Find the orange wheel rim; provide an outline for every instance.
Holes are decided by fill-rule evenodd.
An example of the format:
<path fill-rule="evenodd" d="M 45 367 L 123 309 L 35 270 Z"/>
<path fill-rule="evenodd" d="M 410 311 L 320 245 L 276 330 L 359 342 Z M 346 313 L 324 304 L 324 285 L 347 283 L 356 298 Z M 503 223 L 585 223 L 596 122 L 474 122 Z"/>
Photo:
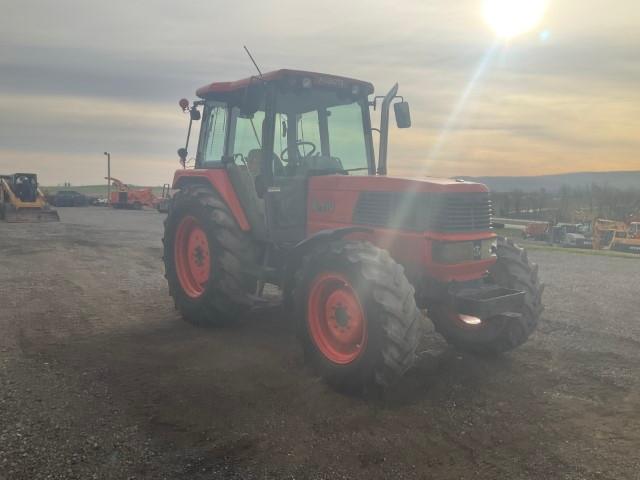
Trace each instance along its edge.
<path fill-rule="evenodd" d="M 307 317 L 310 334 L 313 341 L 320 352 L 330 361 L 337 364 L 349 364 L 358 358 L 364 350 L 367 342 L 367 324 L 365 315 L 357 293 L 345 276 L 339 273 L 323 273 L 314 279 L 309 292 Z"/>
<path fill-rule="evenodd" d="M 199 221 L 194 216 L 187 216 L 181 220 L 176 232 L 174 248 L 174 254 L 177 276 L 181 286 L 186 295 L 192 298 L 197 298 L 203 294 L 210 275 L 210 249 L 207 236 Z"/>

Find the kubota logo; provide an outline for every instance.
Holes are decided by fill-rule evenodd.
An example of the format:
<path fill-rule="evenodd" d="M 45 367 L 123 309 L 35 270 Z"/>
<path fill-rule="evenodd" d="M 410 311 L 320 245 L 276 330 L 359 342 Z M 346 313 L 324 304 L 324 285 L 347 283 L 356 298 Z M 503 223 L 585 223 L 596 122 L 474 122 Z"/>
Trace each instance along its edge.
<path fill-rule="evenodd" d="M 321 200 L 313 199 L 312 202 L 312 207 L 313 211 L 320 213 L 332 213 L 335 209 L 335 203 L 331 200 Z"/>

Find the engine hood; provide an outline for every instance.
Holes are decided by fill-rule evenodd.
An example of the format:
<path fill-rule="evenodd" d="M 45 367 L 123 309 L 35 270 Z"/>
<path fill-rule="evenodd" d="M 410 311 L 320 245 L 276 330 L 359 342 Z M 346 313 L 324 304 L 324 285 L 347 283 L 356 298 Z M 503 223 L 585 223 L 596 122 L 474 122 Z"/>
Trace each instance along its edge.
<path fill-rule="evenodd" d="M 488 192 L 488 188 L 482 184 L 460 180 L 430 177 L 414 178 L 383 176 L 359 176 L 329 175 L 310 177 L 310 183 L 314 188 L 322 190 L 359 191 L 402 192 L 474 192 Z"/>

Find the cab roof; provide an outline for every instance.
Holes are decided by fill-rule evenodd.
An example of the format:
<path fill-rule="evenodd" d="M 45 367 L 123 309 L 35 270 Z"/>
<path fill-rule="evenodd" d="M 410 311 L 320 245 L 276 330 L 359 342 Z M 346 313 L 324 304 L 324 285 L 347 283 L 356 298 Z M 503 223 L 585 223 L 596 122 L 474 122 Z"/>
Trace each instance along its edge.
<path fill-rule="evenodd" d="M 315 86 L 344 88 L 355 85 L 359 86 L 368 95 L 374 92 L 374 86 L 369 82 L 359 80 L 340 76 L 299 70 L 281 69 L 262 74 L 261 80 L 268 82 L 274 82 L 286 79 L 301 80 L 309 77 Z M 196 91 L 196 95 L 202 98 L 227 94 L 242 90 L 252 83 L 260 80 L 259 76 L 254 76 L 235 81 L 225 82 L 215 82 L 201 87 Z"/>

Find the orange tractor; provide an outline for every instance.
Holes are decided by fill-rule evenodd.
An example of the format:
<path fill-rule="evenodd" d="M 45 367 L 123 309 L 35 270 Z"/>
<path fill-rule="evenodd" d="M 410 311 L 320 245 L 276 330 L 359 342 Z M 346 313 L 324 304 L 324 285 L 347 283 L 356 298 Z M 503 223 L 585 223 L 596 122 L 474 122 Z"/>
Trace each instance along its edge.
<path fill-rule="evenodd" d="M 145 206 L 155 208 L 158 202 L 157 198 L 153 193 L 151 188 L 132 188 L 114 177 L 110 177 L 111 183 L 117 189 L 111 192 L 109 202 L 112 207 L 118 209 L 131 209 L 140 210 Z M 110 180 L 106 176 L 105 179 Z"/>
<path fill-rule="evenodd" d="M 291 315 L 308 359 L 332 385 L 351 388 L 367 385 L 389 386 L 413 365 L 424 324 L 423 309 L 447 341 L 463 350 L 499 354 L 523 344 L 534 330 L 543 308 L 537 267 L 528 260 L 526 253 L 512 242 L 496 236 L 491 227 L 489 190 L 483 185 L 459 180 L 428 178 L 413 179 L 387 176 L 387 147 L 391 106 L 399 129 L 411 126 L 408 104 L 397 95 L 397 84 L 383 97 L 373 97 L 374 87 L 368 82 L 324 74 L 287 70 L 281 70 L 238 81 L 213 83 L 197 90 L 198 100 L 191 105 L 185 98 L 179 102 L 192 121 L 202 120 L 194 168 L 177 170 L 172 187 L 175 191 L 165 223 L 164 258 L 169 291 L 183 317 L 191 323 L 216 325 L 240 320 L 248 311 L 274 305 L 274 285 L 282 295 L 277 299 Z M 372 128 L 370 108 L 381 111 L 380 129 Z M 377 163 L 374 157 L 373 130 L 380 132 Z M 187 162 L 188 134 L 186 147 L 178 150 L 183 167 Z"/>

